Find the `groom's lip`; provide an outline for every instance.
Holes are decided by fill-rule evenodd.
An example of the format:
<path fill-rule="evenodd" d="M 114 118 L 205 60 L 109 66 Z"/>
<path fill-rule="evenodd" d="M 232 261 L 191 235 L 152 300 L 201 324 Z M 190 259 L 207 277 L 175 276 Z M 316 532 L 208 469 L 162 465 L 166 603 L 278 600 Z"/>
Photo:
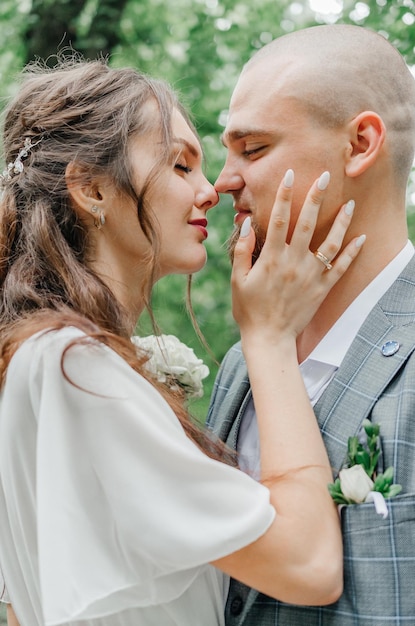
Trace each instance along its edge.
<path fill-rule="evenodd" d="M 240 224 L 244 221 L 247 216 L 251 215 L 251 211 L 244 209 L 235 207 L 236 213 L 234 217 L 234 224 Z"/>

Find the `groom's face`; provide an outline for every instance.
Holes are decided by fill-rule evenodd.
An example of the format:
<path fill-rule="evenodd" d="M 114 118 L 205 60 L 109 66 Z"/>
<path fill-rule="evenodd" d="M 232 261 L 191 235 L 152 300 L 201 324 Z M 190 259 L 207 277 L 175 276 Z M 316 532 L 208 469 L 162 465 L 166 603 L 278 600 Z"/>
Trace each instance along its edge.
<path fill-rule="evenodd" d="M 215 185 L 218 192 L 231 194 L 234 200 L 235 222 L 238 226 L 250 214 L 261 247 L 264 240 L 277 188 L 287 169 L 291 168 L 295 171 L 294 193 L 288 237 L 289 242 L 305 196 L 312 183 L 324 170 L 334 171 L 341 172 L 342 166 L 339 154 L 338 131 L 323 127 L 314 120 L 304 104 L 297 80 L 291 79 L 295 68 L 286 60 L 280 64 L 279 72 L 275 61 L 270 68 L 270 62 L 266 59 L 243 71 L 231 99 L 228 121 L 223 136 L 223 142 L 228 150 L 226 161 Z M 326 235 L 334 214 L 323 207 L 320 213 L 319 222 L 310 249 L 316 249 Z M 336 213 L 342 203 L 336 200 L 333 193 L 328 192 L 326 202 L 329 207 L 335 203 Z"/>

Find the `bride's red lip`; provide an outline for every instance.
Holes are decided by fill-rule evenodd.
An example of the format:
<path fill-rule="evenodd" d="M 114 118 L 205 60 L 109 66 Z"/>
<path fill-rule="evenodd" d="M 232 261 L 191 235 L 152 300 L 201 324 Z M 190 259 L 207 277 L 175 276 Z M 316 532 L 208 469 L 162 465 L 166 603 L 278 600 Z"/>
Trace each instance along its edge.
<path fill-rule="evenodd" d="M 203 227 L 206 228 L 208 223 L 207 220 L 208 219 L 202 218 L 199 219 L 191 220 L 189 223 L 193 225 L 198 225 Z"/>
<path fill-rule="evenodd" d="M 204 218 L 200 218 L 202 219 L 196 219 L 189 222 L 189 224 L 194 226 L 198 228 L 203 235 L 205 240 L 208 237 L 208 233 L 206 228 L 208 223 L 206 219 Z"/>

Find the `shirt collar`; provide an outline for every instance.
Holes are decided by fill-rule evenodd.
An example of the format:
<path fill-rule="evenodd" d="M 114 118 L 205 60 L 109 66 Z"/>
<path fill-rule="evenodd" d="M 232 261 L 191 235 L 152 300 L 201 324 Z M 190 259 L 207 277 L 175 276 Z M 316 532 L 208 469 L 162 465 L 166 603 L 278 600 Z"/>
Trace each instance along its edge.
<path fill-rule="evenodd" d="M 403 249 L 369 284 L 348 307 L 311 353 L 304 363 L 310 359 L 324 363 L 335 367 L 339 367 L 345 355 L 362 324 L 373 307 L 391 286 L 408 263 L 414 254 L 414 246 L 409 240 Z"/>

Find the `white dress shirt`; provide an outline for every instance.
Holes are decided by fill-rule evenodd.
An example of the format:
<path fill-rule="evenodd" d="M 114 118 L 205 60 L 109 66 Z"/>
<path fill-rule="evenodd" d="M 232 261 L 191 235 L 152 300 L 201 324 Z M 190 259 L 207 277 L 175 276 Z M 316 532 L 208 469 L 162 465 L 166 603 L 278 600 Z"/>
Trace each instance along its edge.
<path fill-rule="evenodd" d="M 402 250 L 355 299 L 305 360 L 300 364 L 300 368 L 305 386 L 312 406 L 314 406 L 332 379 L 356 335 L 359 329 L 374 306 L 386 292 L 397 278 L 414 254 L 414 246 L 409 240 Z M 244 413 L 239 434 L 237 448 L 240 456 L 239 460 L 241 469 L 258 479 L 260 475 L 260 459 L 259 440 L 257 422 L 253 398 L 248 404 Z"/>

